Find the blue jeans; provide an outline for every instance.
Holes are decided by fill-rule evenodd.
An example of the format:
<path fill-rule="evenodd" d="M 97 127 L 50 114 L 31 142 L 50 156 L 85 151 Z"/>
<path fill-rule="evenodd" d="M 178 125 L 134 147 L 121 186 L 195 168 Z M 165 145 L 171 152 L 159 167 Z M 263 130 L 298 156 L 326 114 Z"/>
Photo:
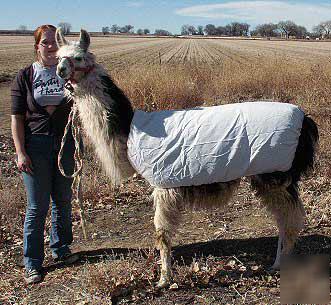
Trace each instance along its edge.
<path fill-rule="evenodd" d="M 26 269 L 34 269 L 41 270 L 44 257 L 44 230 L 45 222 L 51 200 L 51 206 L 52 226 L 50 234 L 50 247 L 54 257 L 59 257 L 69 251 L 69 246 L 73 240 L 71 214 L 71 203 L 72 193 L 71 189 L 72 179 L 65 178 L 60 172 L 58 168 L 57 161 L 58 152 L 60 147 L 60 141 L 56 136 L 38 135 L 29 135 L 26 139 L 25 147 L 27 153 L 31 159 L 33 167 L 33 175 L 23 173 L 23 178 L 27 196 L 27 204 L 23 236 L 23 245 L 24 263 Z M 74 142 L 71 138 L 66 142 L 62 159 L 62 164 L 66 173 L 72 173 L 74 166 Z"/>

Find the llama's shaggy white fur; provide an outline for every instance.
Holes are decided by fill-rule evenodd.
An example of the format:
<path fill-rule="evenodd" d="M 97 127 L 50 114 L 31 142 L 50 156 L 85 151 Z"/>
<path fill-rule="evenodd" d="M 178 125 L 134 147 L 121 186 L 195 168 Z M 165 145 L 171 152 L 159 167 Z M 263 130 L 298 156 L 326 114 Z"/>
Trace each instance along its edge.
<path fill-rule="evenodd" d="M 110 176 L 112 183 L 117 184 L 123 179 L 129 177 L 134 171 L 127 157 L 127 141 L 130 123 L 131 104 L 119 89 L 113 83 L 108 75 L 100 65 L 96 64 L 94 56 L 88 52 L 89 36 L 87 32 L 82 29 L 79 43 L 68 43 L 58 30 L 56 36 L 57 42 L 60 48 L 58 52 L 59 61 L 57 72 L 60 76 L 69 80 L 73 86 L 75 103 L 77 103 L 82 124 L 88 136 L 92 142 L 106 172 Z M 297 189 L 297 184 L 302 174 L 313 166 L 314 147 L 318 139 L 318 133 L 315 123 L 310 119 L 305 117 L 297 151 L 292 167 L 288 172 L 265 174 L 251 177 L 252 186 L 266 207 L 275 217 L 280 233 L 274 269 L 279 267 L 281 254 L 286 254 L 290 252 L 302 227 L 305 214 Z M 171 249 L 171 241 L 180 220 L 181 211 L 187 208 L 201 207 L 205 208 L 225 205 L 238 185 L 240 180 L 223 183 L 216 183 L 208 185 L 182 187 L 165 189 L 155 188 L 153 193 L 155 212 L 154 222 L 157 236 L 157 244 L 161 254 L 161 276 L 158 286 L 163 287 L 169 284 L 171 273 L 170 253 Z M 127 108 L 119 110 L 124 104 Z M 78 71 L 81 67 L 83 71 Z"/>
<path fill-rule="evenodd" d="M 128 138 L 123 135 L 116 137 L 114 137 L 106 126 L 108 126 L 108 120 L 110 119 L 106 110 L 108 106 L 100 104 L 99 100 L 103 100 L 103 94 L 101 88 L 96 86 L 94 89 L 90 88 L 89 94 L 84 90 L 77 90 L 77 94 L 75 98 L 79 99 L 78 109 L 82 123 L 87 134 L 94 146 L 97 154 L 102 163 L 103 167 L 113 183 L 117 186 L 122 181 L 132 175 L 134 171 L 127 159 L 127 149 L 126 144 Z M 92 81 L 95 85 L 101 82 L 95 76 Z"/>
<path fill-rule="evenodd" d="M 95 147 L 95 151 L 102 163 L 104 170 L 114 184 L 117 185 L 132 175 L 134 171 L 127 159 L 127 145 L 126 147 L 127 137 L 124 135 L 117 135 L 115 138 L 108 127 L 109 121 L 113 119 L 109 116 L 111 111 L 109 102 L 105 102 L 109 96 L 105 97 L 104 87 L 101 77 L 108 75 L 102 66 L 95 63 L 95 58 L 93 54 L 89 53 L 84 54 L 78 43 L 65 44 L 61 49 L 59 49 L 57 55 L 59 59 L 59 67 L 65 67 L 68 71 L 67 73 L 71 74 L 70 66 L 67 61 L 61 59 L 65 56 L 73 58 L 83 58 L 78 62 L 74 63 L 79 67 L 89 66 L 94 68 L 89 72 L 85 78 L 83 72 L 76 72 L 75 75 L 79 84 L 75 83 L 71 84 L 74 88 L 74 98 L 77 102 L 80 118 L 85 131 Z M 66 94 L 72 95 L 71 91 L 66 91 Z"/>

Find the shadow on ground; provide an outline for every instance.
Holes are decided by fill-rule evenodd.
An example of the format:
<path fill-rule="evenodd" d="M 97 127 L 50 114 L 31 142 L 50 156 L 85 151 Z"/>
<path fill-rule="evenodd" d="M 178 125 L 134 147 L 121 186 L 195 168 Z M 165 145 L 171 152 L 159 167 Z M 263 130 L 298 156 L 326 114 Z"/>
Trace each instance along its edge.
<path fill-rule="evenodd" d="M 214 240 L 210 241 L 177 246 L 172 249 L 173 260 L 177 261 L 178 265 L 186 264 L 190 264 L 193 260 L 208 256 L 219 257 L 225 257 L 234 256 L 238 258 L 245 257 L 245 261 L 253 261 L 265 265 L 271 264 L 276 253 L 277 241 L 277 237 L 265 237 L 261 238 L 238 239 L 218 240 Z M 82 257 L 79 262 L 75 263 L 76 265 L 88 263 L 95 263 L 106 258 L 112 260 L 128 258 L 131 254 L 139 254 L 146 259 L 150 253 L 151 249 L 121 248 L 101 248 L 85 251 L 76 252 Z M 315 234 L 301 237 L 297 244 L 294 253 L 298 255 L 311 255 L 322 254 L 331 255 L 331 238 L 324 235 Z M 63 267 L 63 264 L 57 263 L 47 265 L 45 272 L 50 272 L 55 269 Z"/>
<path fill-rule="evenodd" d="M 230 256 L 234 256 L 239 257 L 243 255 L 255 261 L 260 260 L 267 263 L 269 262 L 267 258 L 271 256 L 272 260 L 276 254 L 278 237 L 263 237 L 259 238 L 239 239 L 217 240 L 174 247 L 173 252 L 174 259 L 178 260 L 183 258 L 186 263 L 190 263 L 193 257 L 205 257 L 211 255 L 215 257 Z M 300 255 L 331 254 L 331 238 L 323 235 L 314 234 L 314 235 L 303 236 L 297 243 L 294 253 Z"/>

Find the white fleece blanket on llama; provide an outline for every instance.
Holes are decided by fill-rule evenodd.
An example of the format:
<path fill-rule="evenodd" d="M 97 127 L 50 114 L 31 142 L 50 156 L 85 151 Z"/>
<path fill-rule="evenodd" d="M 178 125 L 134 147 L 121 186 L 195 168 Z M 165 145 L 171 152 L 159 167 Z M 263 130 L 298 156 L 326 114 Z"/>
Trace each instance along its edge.
<path fill-rule="evenodd" d="M 135 170 L 145 178 L 151 185 L 166 188 L 207 184 L 218 182 L 227 182 L 245 176 L 289 170 L 293 161 L 302 125 L 304 114 L 298 107 L 290 104 L 270 102 L 250 102 L 246 103 L 233 104 L 210 107 L 205 107 L 182 110 L 151 112 L 135 111 L 128 140 L 128 157 Z"/>

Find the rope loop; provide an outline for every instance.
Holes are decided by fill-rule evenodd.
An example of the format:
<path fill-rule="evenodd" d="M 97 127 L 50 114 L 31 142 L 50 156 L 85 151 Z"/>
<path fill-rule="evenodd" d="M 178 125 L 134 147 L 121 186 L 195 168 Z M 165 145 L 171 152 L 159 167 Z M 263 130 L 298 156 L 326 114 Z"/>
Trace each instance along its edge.
<path fill-rule="evenodd" d="M 78 204 L 80 209 L 81 219 L 81 225 L 83 233 L 85 239 L 87 239 L 86 220 L 83 206 L 82 202 L 81 187 L 81 180 L 83 164 L 83 154 L 81 150 L 81 128 L 80 121 L 78 115 L 78 109 L 77 105 L 74 100 L 68 119 L 61 142 L 60 150 L 58 156 L 58 167 L 62 175 L 67 178 L 73 178 L 73 180 L 71 188 Z M 70 123 L 73 137 L 75 142 L 75 146 L 74 161 L 75 161 L 74 172 L 71 174 L 66 174 L 61 161 L 63 154 L 64 146 L 67 139 L 68 134 L 70 127 Z"/>

